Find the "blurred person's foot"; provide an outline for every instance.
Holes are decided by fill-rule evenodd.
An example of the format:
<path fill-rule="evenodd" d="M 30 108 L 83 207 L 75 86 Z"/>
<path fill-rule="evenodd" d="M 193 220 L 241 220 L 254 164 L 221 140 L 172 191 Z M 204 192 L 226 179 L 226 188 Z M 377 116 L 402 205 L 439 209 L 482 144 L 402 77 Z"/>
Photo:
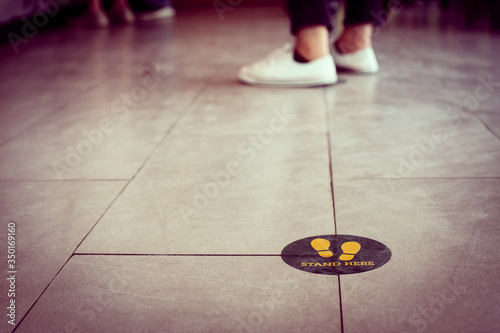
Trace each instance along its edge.
<path fill-rule="evenodd" d="M 336 67 L 339 72 L 350 72 L 358 74 L 373 74 L 379 71 L 379 67 L 378 62 L 375 55 L 373 48 L 370 46 L 354 52 L 348 53 L 341 53 L 336 44 L 334 44 L 333 47 L 332 54 Z"/>
<path fill-rule="evenodd" d="M 174 8 L 170 6 L 166 6 L 157 10 L 149 12 L 140 13 L 136 14 L 138 19 L 143 21 L 156 20 L 170 18 L 174 17 L 176 13 Z"/>
<path fill-rule="evenodd" d="M 109 26 L 110 22 L 108 17 L 104 11 L 98 11 L 100 12 L 90 13 L 89 18 L 90 24 L 96 27 L 105 27 Z"/>
<path fill-rule="evenodd" d="M 114 21 L 118 23 L 129 24 L 133 23 L 136 19 L 136 17 L 129 5 L 121 4 L 119 2 L 115 2 L 115 5 L 112 6 L 109 12 L 110 18 Z"/>
<path fill-rule="evenodd" d="M 338 39 L 333 45 L 332 55 L 335 62 L 336 66 L 339 71 L 347 71 L 362 74 L 370 74 L 378 72 L 379 67 L 372 45 L 371 39 L 372 41 L 373 25 L 370 23 L 346 26 Z"/>
<path fill-rule="evenodd" d="M 333 60 L 330 54 L 311 61 L 306 60 L 298 54 L 294 54 L 294 50 L 291 44 L 287 44 L 282 48 L 276 50 L 263 59 L 254 63 L 243 66 L 238 73 L 238 78 L 243 82 L 249 84 L 256 85 L 280 87 L 308 87 L 335 84 L 338 80 Z"/>
<path fill-rule="evenodd" d="M 104 11 L 87 11 L 84 15 L 76 17 L 71 17 L 68 19 L 68 23 L 73 26 L 87 28 L 105 28 L 110 25 L 110 21 L 108 17 Z"/>

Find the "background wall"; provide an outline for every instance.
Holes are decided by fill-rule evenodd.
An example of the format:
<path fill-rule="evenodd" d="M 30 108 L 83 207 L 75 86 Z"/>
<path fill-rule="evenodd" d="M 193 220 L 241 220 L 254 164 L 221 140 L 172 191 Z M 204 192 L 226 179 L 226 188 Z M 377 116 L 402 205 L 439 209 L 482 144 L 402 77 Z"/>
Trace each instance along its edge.
<path fill-rule="evenodd" d="M 249 6 L 260 5 L 258 6 L 267 5 L 281 5 L 285 3 L 285 0 L 241 0 L 241 6 Z M 179 6 L 211 6 L 214 0 L 174 0 L 174 4 L 176 4 Z M 228 0 L 219 0 L 225 3 L 229 3 Z M 238 3 L 238 0 L 231 0 L 235 3 Z"/>
<path fill-rule="evenodd" d="M 72 5 L 82 4 L 86 2 L 86 0 L 0 0 L 0 23 L 6 23 L 17 18 L 28 17 L 40 11 L 49 13 L 58 8 L 65 7 Z"/>
<path fill-rule="evenodd" d="M 249 5 L 247 6 L 256 5 L 281 5 L 285 3 L 285 0 L 241 0 L 241 4 L 242 6 Z M 194 5 L 198 6 L 202 5 L 207 6 L 211 6 L 214 1 L 215 0 L 178 0 L 173 2 L 175 4 L 182 7 L 183 6 L 190 6 Z M 229 3 L 228 0 L 219 0 L 225 3 Z M 238 0 L 232 0 L 234 4 L 235 3 L 238 3 Z"/>
<path fill-rule="evenodd" d="M 86 0 L 0 0 L 0 23 L 6 23 L 14 19 L 32 15 L 38 11 L 43 10 L 44 4 L 50 3 L 63 4 L 80 4 L 85 3 Z M 238 3 L 241 1 L 241 6 L 263 5 L 282 5 L 285 1 L 285 0 L 173 0 L 174 6 L 180 7 L 197 6 L 212 6 L 214 1 L 220 1 L 224 3 L 230 3 L 227 1 L 232 1 L 233 3 Z"/>

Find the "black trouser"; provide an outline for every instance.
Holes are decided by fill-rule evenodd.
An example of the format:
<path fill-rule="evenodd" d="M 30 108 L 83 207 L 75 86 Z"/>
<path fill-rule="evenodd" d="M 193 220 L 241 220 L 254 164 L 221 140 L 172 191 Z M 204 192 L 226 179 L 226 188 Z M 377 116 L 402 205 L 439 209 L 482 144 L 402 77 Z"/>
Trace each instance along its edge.
<path fill-rule="evenodd" d="M 330 32 L 332 29 L 330 4 L 330 0 L 288 0 L 288 6 L 291 22 L 291 31 L 294 35 L 301 29 L 308 26 L 325 25 Z M 346 0 L 346 13 L 344 22 L 345 26 L 372 22 L 375 26 L 381 23 L 376 18 L 380 17 L 381 5 L 381 0 Z"/>

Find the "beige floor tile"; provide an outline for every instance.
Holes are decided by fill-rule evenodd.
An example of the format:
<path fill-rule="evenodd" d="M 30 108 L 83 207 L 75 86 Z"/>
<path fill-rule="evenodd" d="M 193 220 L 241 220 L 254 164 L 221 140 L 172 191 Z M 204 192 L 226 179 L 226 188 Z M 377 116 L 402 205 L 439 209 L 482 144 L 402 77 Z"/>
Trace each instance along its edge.
<path fill-rule="evenodd" d="M 482 123 L 469 114 L 466 118 L 459 116 L 451 118 L 443 117 L 443 111 L 434 105 L 418 103 L 401 106 L 394 104 L 354 105 L 336 108 L 330 113 L 332 160 L 334 178 L 390 178 L 449 177 L 453 178 L 464 177 L 499 177 L 500 171 L 496 166 L 500 163 L 500 141 L 486 129 Z"/>
<path fill-rule="evenodd" d="M 171 257 L 74 256 L 19 327 L 18 332 L 30 332 L 37 330 L 63 331 L 67 329 L 85 332 L 285 332 L 305 332 L 310 331 L 341 332 L 337 277 L 319 276 L 292 269 L 282 262 L 280 257 Z"/>
<path fill-rule="evenodd" d="M 7 251 L 7 226 L 10 221 L 14 221 L 16 225 L 16 264 L 17 268 L 16 281 L 16 313 L 18 322 L 41 294 L 93 226 L 108 207 L 124 185 L 124 182 L 58 182 L 0 182 L 0 210 L 2 218 L 2 237 L 0 241 L 1 248 Z M 6 307 L 8 286 L 6 276 L 7 267 L 3 266 L 3 277 L 0 283 L 2 294 L 1 301 Z M 0 324 L 0 330 L 5 333 L 12 328 L 5 319 Z"/>
<path fill-rule="evenodd" d="M 497 247 L 500 238 L 497 217 L 500 213 L 499 205 L 498 180 L 400 180 L 390 189 L 384 181 L 360 180 L 356 181 L 336 181 L 335 186 L 337 227 L 339 233 L 359 235 L 375 239 L 387 245 L 392 251 L 391 261 L 380 269 L 362 274 L 341 277 L 342 298 L 345 332 L 494 332 L 499 329 L 496 304 L 500 302 L 498 276 L 500 269 Z"/>
<path fill-rule="evenodd" d="M 279 254 L 285 245 L 297 239 L 316 234 L 333 233 L 332 202 L 329 181 L 326 134 L 288 134 L 283 132 L 267 143 L 257 141 L 259 149 L 254 148 L 246 136 L 223 136 L 175 137 L 169 138 L 78 250 L 79 252 L 116 253 L 174 253 Z"/>
<path fill-rule="evenodd" d="M 186 78 L 180 73 L 172 73 L 172 77 L 158 78 L 160 85 L 149 91 L 142 86 L 143 78 L 152 78 L 154 74 L 148 72 L 142 67 L 141 74 L 134 73 L 124 82 L 114 79 L 109 82 L 104 83 L 41 120 L 38 125 L 20 135 L 1 148 L 0 152 L 5 158 L 0 161 L 1 178 L 7 179 L 127 179 L 133 176 L 163 136 L 187 108 L 191 100 L 199 91 L 204 83 L 202 78 L 193 83 L 192 78 Z M 32 159 L 33 163 L 22 163 L 28 158 Z M 143 95 L 135 95 L 137 91 L 147 93 Z M 155 84 L 150 79 L 147 84 Z"/>
<path fill-rule="evenodd" d="M 190 111 L 179 123 L 172 135 L 230 135 L 248 133 L 257 133 L 263 130 L 271 128 L 277 132 L 317 132 L 326 133 L 325 119 L 324 92 L 323 88 L 311 89 L 263 89 L 259 87 L 250 87 L 237 81 L 235 75 L 237 67 L 220 71 L 212 78 L 209 86 Z"/>

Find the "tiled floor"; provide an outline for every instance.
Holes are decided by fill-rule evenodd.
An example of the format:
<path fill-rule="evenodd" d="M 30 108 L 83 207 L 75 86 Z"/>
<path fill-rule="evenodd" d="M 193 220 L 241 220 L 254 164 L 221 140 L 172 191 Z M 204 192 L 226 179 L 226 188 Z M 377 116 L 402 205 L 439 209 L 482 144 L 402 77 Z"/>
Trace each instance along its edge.
<path fill-rule="evenodd" d="M 375 332 L 500 332 L 500 71 L 500 37 L 480 27 L 465 30 L 431 6 L 409 8 L 384 27 L 373 40 L 382 71 L 374 76 L 342 76 L 346 83 L 314 89 L 267 89 L 245 86 L 234 80 L 238 67 L 262 56 L 289 39 L 287 18 L 280 8 L 237 8 L 221 21 L 214 10 L 181 10 L 175 20 L 145 23 L 99 31 L 57 28 L 32 38 L 15 54 L 8 44 L 0 47 L 1 98 L 0 103 L 0 208 L 2 224 L 0 248 L 7 252 L 7 223 L 17 223 L 16 328 L 8 324 L 5 314 L 0 325 L 1 332 Z M 311 274 L 288 267 L 279 256 L 283 247 L 299 238 L 336 233 L 371 237 L 389 246 L 393 258 L 383 267 L 363 274 L 335 276 Z M 1 308 L 8 306 L 7 265 L 3 262 L 0 289 Z"/>

